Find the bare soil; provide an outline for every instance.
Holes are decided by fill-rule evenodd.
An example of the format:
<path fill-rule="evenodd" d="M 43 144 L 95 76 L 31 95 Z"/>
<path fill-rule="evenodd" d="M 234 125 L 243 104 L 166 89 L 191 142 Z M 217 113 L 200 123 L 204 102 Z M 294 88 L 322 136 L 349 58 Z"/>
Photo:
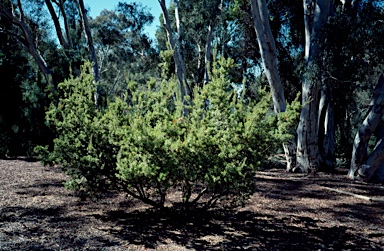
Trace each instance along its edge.
<path fill-rule="evenodd" d="M 19 158 L 10 160 L 0 160 L 0 250 L 185 250 L 379 250 L 384 250 L 384 202 L 367 200 L 329 190 L 329 188 L 384 200 L 384 187 L 345 179 L 345 169 L 336 174 L 328 174 L 320 173 L 313 176 L 286 173 L 284 169 L 275 167 L 261 171 L 257 175 L 258 189 L 245 207 L 231 210 L 214 209 L 205 213 L 195 212 L 187 216 L 175 213 L 162 213 L 120 193 L 111 193 L 106 195 L 99 201 L 82 201 L 71 191 L 64 189 L 63 184 L 67 177 L 57 168 L 42 167 L 39 162 Z"/>

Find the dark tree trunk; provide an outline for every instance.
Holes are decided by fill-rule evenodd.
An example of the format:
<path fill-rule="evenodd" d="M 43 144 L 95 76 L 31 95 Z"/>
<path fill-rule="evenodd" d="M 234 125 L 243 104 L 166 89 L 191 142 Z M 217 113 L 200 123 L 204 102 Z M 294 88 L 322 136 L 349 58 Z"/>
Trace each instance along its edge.
<path fill-rule="evenodd" d="M 94 45 L 91 31 L 88 20 L 87 14 L 85 9 L 83 0 L 78 0 L 79 8 L 80 15 L 85 36 L 90 54 L 90 58 L 92 63 L 92 68 L 94 79 L 95 82 L 98 83 L 99 79 L 99 69 L 98 62 Z M 98 106 L 100 105 L 102 89 L 99 83 L 97 87 L 97 88 L 97 89 L 94 96 L 95 101 L 95 105 Z"/>
<path fill-rule="evenodd" d="M 56 33 L 60 44 L 64 49 L 68 49 L 68 44 L 62 32 L 61 26 L 57 15 L 52 4 L 50 0 L 45 0 L 45 2 L 46 4 L 53 21 L 55 28 Z"/>
<path fill-rule="evenodd" d="M 330 171 L 334 168 L 335 158 L 335 145 L 334 147 L 335 139 L 334 112 L 334 109 L 332 93 L 332 87 L 331 87 L 328 79 L 325 79 L 321 88 L 321 96 L 319 106 L 319 140 L 320 162 L 320 170 L 326 171 Z"/>
<path fill-rule="evenodd" d="M 85 36 L 90 54 L 90 58 L 92 63 L 93 63 L 93 73 L 95 81 L 98 82 L 99 78 L 99 71 L 97 58 L 95 48 L 94 50 L 94 45 L 90 27 L 89 24 L 87 14 L 85 9 L 83 0 L 78 0 L 79 8 L 80 15 Z"/>

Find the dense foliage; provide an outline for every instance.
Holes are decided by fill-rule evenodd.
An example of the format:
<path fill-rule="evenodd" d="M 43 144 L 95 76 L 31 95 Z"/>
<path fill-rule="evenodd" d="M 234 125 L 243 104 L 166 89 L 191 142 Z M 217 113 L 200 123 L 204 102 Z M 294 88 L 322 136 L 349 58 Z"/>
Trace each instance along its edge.
<path fill-rule="evenodd" d="M 43 160 L 51 164 L 59 164 L 70 177 L 66 187 L 92 194 L 110 188 L 121 189 L 133 196 L 156 207 L 163 207 L 169 190 L 181 191 L 177 202 L 181 202 L 186 208 L 197 205 L 209 207 L 220 201 L 243 202 L 255 188 L 254 175 L 263 160 L 276 151 L 280 143 L 291 136 L 278 130 L 277 117 L 270 112 L 270 97 L 260 89 L 259 101 L 246 104 L 236 92 L 230 89 L 226 79 L 227 69 L 234 61 L 221 59 L 218 63 L 213 82 L 200 89 L 195 89 L 194 100 L 188 108 L 188 117 L 181 117 L 183 105 L 178 97 L 174 95 L 176 86 L 173 80 L 156 85 L 155 81 L 150 81 L 146 90 L 142 90 L 134 83 L 130 83 L 124 100 L 117 98 L 104 109 L 96 110 L 93 100 L 95 86 L 90 75 L 85 67 L 79 78 L 71 78 L 58 85 L 62 96 L 58 105 L 52 104 L 47 114 L 48 125 L 57 132 L 57 137 L 54 141 L 54 148 L 42 147 L 37 148 Z M 281 117 L 284 122 L 288 122 L 288 117 Z"/>

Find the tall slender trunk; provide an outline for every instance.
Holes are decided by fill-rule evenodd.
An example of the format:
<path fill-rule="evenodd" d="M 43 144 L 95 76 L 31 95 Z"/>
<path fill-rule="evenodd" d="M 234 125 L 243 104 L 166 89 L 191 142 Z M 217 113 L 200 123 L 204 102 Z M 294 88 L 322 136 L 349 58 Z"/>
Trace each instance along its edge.
<path fill-rule="evenodd" d="M 175 40 L 171 26 L 168 11 L 166 7 L 165 0 L 158 0 L 162 10 L 163 14 L 163 19 L 167 34 L 168 42 L 171 50 L 173 50 L 173 56 L 175 64 L 175 70 L 179 85 L 181 94 L 181 97 L 184 102 L 184 106 L 186 106 L 185 102 L 186 96 L 190 96 L 191 93 L 187 81 L 185 66 L 183 58 L 181 52 L 181 41 L 177 42 Z M 176 1 L 176 7 L 175 11 L 176 19 L 179 20 L 178 11 L 178 1 Z M 183 115 L 186 116 L 188 115 L 188 111 L 185 107 L 183 110 Z M 179 21 L 177 21 L 178 31 L 181 32 L 181 29 Z M 180 32 L 179 35 L 178 39 L 181 39 Z"/>
<path fill-rule="evenodd" d="M 179 12 L 180 4 L 180 0 L 174 0 L 175 4 L 176 4 L 175 9 L 175 13 L 176 25 L 177 33 L 176 46 L 177 52 L 178 50 L 177 56 L 179 59 L 182 75 L 183 81 L 185 85 L 186 91 L 186 92 L 190 94 L 190 89 L 188 85 L 187 79 L 186 68 L 183 56 L 182 55 L 182 29 L 180 21 Z"/>
<path fill-rule="evenodd" d="M 267 77 L 271 89 L 274 106 L 275 113 L 284 112 L 286 109 L 286 105 L 283 88 L 279 74 L 277 64 L 276 47 L 269 23 L 269 19 L 268 12 L 265 0 L 251 0 L 251 8 L 254 24 L 263 64 L 264 66 L 264 71 Z"/>
<path fill-rule="evenodd" d="M 65 49 L 69 48 L 68 47 L 68 44 L 63 34 L 60 23 L 53 6 L 50 0 L 45 0 L 46 5 L 51 16 L 54 24 L 55 29 L 60 45 Z"/>
<path fill-rule="evenodd" d="M 285 112 L 286 108 L 286 105 L 283 86 L 280 77 L 277 64 L 276 47 L 270 26 L 267 6 L 265 0 L 251 0 L 251 10 L 252 14 L 259 47 L 264 67 L 264 71 L 266 75 L 271 89 L 275 113 Z M 291 171 L 296 165 L 295 152 L 296 146 L 294 141 L 283 144 L 283 146 L 287 163 L 287 171 Z"/>
<path fill-rule="evenodd" d="M 335 155 L 334 151 L 335 149 L 334 145 L 335 141 L 334 113 L 334 109 L 332 93 L 332 87 L 330 86 L 329 79 L 324 79 L 321 88 L 321 94 L 319 106 L 319 119 L 318 117 L 319 125 L 318 124 L 319 132 L 319 142 L 320 162 L 320 166 L 322 170 L 326 171 L 330 171 L 333 169 L 335 161 Z"/>
<path fill-rule="evenodd" d="M 67 41 L 69 49 L 73 49 L 73 45 L 72 38 L 70 32 L 69 24 L 68 20 L 64 7 L 65 0 L 59 0 L 59 7 L 63 17 L 65 31 L 67 39 Z"/>
<path fill-rule="evenodd" d="M 92 36 L 91 30 L 89 24 L 87 15 L 87 11 L 85 9 L 83 0 L 78 0 L 79 7 L 79 11 L 84 32 L 90 54 L 90 59 L 91 59 L 93 75 L 95 83 L 98 83 L 99 79 L 99 69 L 98 62 Z M 101 88 L 100 84 L 97 84 L 97 89 L 94 95 L 95 103 L 96 106 L 100 106 L 102 88 Z"/>
<path fill-rule="evenodd" d="M 205 48 L 205 55 L 204 60 L 205 64 L 204 71 L 204 84 L 207 84 L 210 80 L 209 71 L 210 73 L 211 61 L 211 53 L 212 47 L 211 45 L 213 37 L 213 33 L 215 22 L 212 22 L 208 27 L 208 31 Z"/>
<path fill-rule="evenodd" d="M 79 11 L 83 28 L 84 29 L 84 33 L 88 46 L 88 47 L 90 54 L 90 58 L 93 65 L 93 73 L 95 82 L 98 82 L 99 78 L 99 73 L 98 62 L 95 49 L 94 46 L 92 35 L 88 20 L 87 13 L 87 12 L 84 6 L 84 1 L 82 0 L 78 0 L 79 7 Z"/>
<path fill-rule="evenodd" d="M 67 15 L 64 8 L 64 0 L 55 1 L 51 0 L 45 0 L 46 5 L 53 21 L 56 33 L 60 44 L 63 48 L 64 55 L 66 56 L 70 63 L 71 62 L 73 61 L 73 50 L 72 52 L 73 47 L 71 35 L 70 33 Z M 59 17 L 56 13 L 52 3 L 53 1 L 59 8 L 61 13 L 60 14 L 63 18 L 63 22 L 61 23 L 59 19 Z M 74 64 L 72 67 L 73 74 L 74 72 L 76 76 L 80 75 L 79 70 Z M 65 34 L 63 34 L 63 31 L 61 25 L 63 24 L 64 26 Z"/>
<path fill-rule="evenodd" d="M 299 125 L 297 131 L 298 138 L 297 149 L 297 163 L 296 170 L 302 172 L 317 172 L 320 166 L 320 160 L 318 136 L 318 131 L 319 103 L 320 99 L 319 95 L 321 82 L 321 73 L 318 66 L 321 54 L 319 41 L 321 41 L 322 35 L 322 29 L 327 22 L 331 11 L 331 0 L 303 0 L 305 29 L 305 51 L 306 71 L 303 77 L 302 86 L 302 108 Z"/>

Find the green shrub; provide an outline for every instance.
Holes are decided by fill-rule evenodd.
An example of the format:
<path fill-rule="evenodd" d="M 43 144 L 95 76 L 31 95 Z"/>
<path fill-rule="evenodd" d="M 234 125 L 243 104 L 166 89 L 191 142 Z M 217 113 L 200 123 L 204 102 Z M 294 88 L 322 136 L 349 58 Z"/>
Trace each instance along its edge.
<path fill-rule="evenodd" d="M 93 98 L 95 93 L 96 87 L 93 81 L 93 76 L 89 73 L 91 65 L 87 64 L 83 67 L 81 75 L 77 78 L 71 78 L 59 84 L 58 89 L 60 93 L 60 100 L 58 104 L 52 103 L 46 114 L 46 122 L 49 127 L 54 130 L 57 136 L 54 140 L 53 149 L 40 146 L 35 148 L 44 164 L 58 164 L 70 178 L 66 183 L 66 187 L 78 191 L 82 193 L 93 194 L 111 187 L 115 178 L 115 169 L 116 156 L 119 149 L 118 145 L 110 139 L 109 127 L 114 123 L 110 123 L 107 118 L 102 118 L 103 112 L 96 109 Z"/>
<path fill-rule="evenodd" d="M 260 102 L 247 104 L 233 91 L 227 91 L 229 86 L 225 78 L 227 61 L 221 60 L 223 64 L 218 66 L 212 82 L 200 89 L 195 89 L 193 101 L 188 102 L 188 117 L 182 117 L 183 104 L 177 96 L 177 86 L 174 80 L 157 84 L 152 80 L 146 90 L 138 90 L 134 83 L 129 83 L 125 101 L 118 98 L 108 104 L 108 108 L 98 111 L 93 104 L 93 95 L 95 88 L 91 76 L 83 71 L 79 79 L 71 78 L 58 86 L 63 95 L 57 107 L 53 104 L 47 114 L 48 124 L 54 127 L 57 133 L 53 150 L 49 151 L 47 147 L 37 148 L 43 160 L 61 165 L 70 178 L 67 187 L 92 193 L 109 188 L 120 188 L 136 198 L 156 207 L 163 207 L 170 192 L 178 195 L 178 199 L 171 199 L 172 204 L 180 203 L 186 208 L 197 207 L 209 207 L 218 202 L 234 205 L 245 201 L 257 185 L 254 180 L 255 172 L 263 160 L 276 151 L 282 142 L 287 140 L 290 136 L 278 128 L 277 117 L 270 112 L 270 96 L 264 90 L 260 90 Z"/>

